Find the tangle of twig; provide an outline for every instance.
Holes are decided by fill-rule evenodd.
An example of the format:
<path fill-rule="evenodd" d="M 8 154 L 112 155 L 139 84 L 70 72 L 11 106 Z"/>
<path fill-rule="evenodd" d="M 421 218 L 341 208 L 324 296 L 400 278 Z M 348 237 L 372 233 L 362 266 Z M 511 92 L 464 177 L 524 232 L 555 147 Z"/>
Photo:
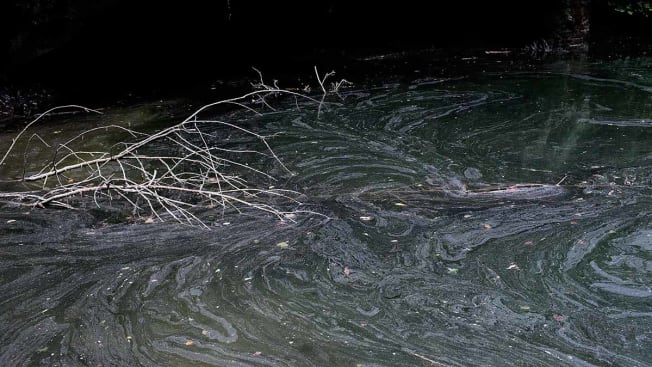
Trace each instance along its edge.
<path fill-rule="evenodd" d="M 272 86 L 265 84 L 261 72 L 256 69 L 260 80 L 252 85 L 256 90 L 241 96 L 204 105 L 179 123 L 152 134 L 148 134 L 117 125 L 89 129 L 60 144 L 51 144 L 35 133 L 29 139 L 22 157 L 26 167 L 28 150 L 33 139 L 52 150 L 52 157 L 30 173 L 23 171 L 22 181 L 40 183 L 39 190 L 0 193 L 0 197 L 18 203 L 40 207 L 52 205 L 71 209 L 84 198 L 92 198 L 92 203 L 99 207 L 115 199 L 122 199 L 136 216 L 145 213 L 162 220 L 169 218 L 182 223 L 209 227 L 208 223 L 197 215 L 198 209 L 214 208 L 242 210 L 247 207 L 283 218 L 295 218 L 295 213 L 308 211 L 295 210 L 300 206 L 299 193 L 289 190 L 252 188 L 238 172 L 274 179 L 267 173 L 232 159 L 235 154 L 251 153 L 268 156 L 287 172 L 292 174 L 272 149 L 268 141 L 269 137 L 230 122 L 202 117 L 206 111 L 215 106 L 228 104 L 238 106 L 260 115 L 265 108 L 274 110 L 267 99 L 271 96 L 287 95 L 317 103 L 320 111 L 323 101 L 296 92 L 279 88 L 275 80 Z M 233 149 L 219 144 L 219 137 L 205 131 L 208 126 L 221 125 L 224 129 L 255 138 L 265 147 L 262 151 Z M 120 143 L 116 151 L 84 148 L 85 137 L 109 128 L 127 133 L 131 140 Z M 50 112 L 74 108 L 95 113 L 101 112 L 83 106 L 68 105 L 53 108 L 39 115 L 19 132 L 0 161 L 1 166 L 13 152 L 16 142 L 35 124 Z M 154 143 L 167 144 L 174 153 L 169 155 L 147 153 Z M 295 209 L 285 210 L 275 206 L 274 202 L 285 202 Z M 323 83 L 332 72 L 317 80 L 326 95 Z"/>

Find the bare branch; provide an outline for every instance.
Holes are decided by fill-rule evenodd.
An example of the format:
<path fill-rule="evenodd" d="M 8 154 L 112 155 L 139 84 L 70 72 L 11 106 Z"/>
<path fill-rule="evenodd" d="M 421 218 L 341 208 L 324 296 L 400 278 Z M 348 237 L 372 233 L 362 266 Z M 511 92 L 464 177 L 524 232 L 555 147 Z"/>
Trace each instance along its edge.
<path fill-rule="evenodd" d="M 267 98 L 286 95 L 294 98 L 294 103 L 298 109 L 300 99 L 319 104 L 319 109 L 324 102 L 293 91 L 280 89 L 276 80 L 270 85 L 266 84 L 260 71 L 254 68 L 260 80 L 252 85 L 256 90 L 238 97 L 215 102 L 200 107 L 181 122 L 154 133 L 143 133 L 118 125 L 90 128 L 61 143 L 51 144 L 35 133 L 27 140 L 24 154 L 23 181 L 40 183 L 40 190 L 0 193 L 0 199 L 10 200 L 16 203 L 41 207 L 51 205 L 72 209 L 85 200 L 100 208 L 117 199 L 129 208 L 134 217 L 145 213 L 162 221 L 166 218 L 182 223 L 208 228 L 208 224 L 198 214 L 198 209 L 220 207 L 224 210 L 231 209 L 241 212 L 246 207 L 282 218 L 291 213 L 316 214 L 308 210 L 284 211 L 272 203 L 279 203 L 296 208 L 302 205 L 297 199 L 301 195 L 295 191 L 249 187 L 247 178 L 253 176 L 274 180 L 270 174 L 233 158 L 237 155 L 249 154 L 271 158 L 288 173 L 293 174 L 276 154 L 267 141 L 277 134 L 266 136 L 231 122 L 201 117 L 211 108 L 221 105 L 235 105 L 258 115 L 265 109 L 274 109 Z M 220 133 L 207 133 L 206 126 L 221 126 L 221 131 L 258 140 L 262 145 L 260 149 L 241 149 L 221 140 Z M 91 137 L 103 134 L 109 129 L 125 133 L 128 139 L 107 149 L 89 148 Z M 31 121 L 13 140 L 9 148 L 0 161 L 2 165 L 24 133 L 46 115 L 60 109 L 76 108 L 88 112 L 101 113 L 90 108 L 74 105 L 51 108 Z M 41 162 L 30 162 L 28 154 L 33 139 L 52 151 L 51 159 Z M 315 67 L 315 73 L 324 93 L 326 80 L 333 72 L 320 77 Z M 169 147 L 164 154 L 151 154 L 162 146 Z M 330 88 L 335 92 L 345 83 L 341 81 Z"/>

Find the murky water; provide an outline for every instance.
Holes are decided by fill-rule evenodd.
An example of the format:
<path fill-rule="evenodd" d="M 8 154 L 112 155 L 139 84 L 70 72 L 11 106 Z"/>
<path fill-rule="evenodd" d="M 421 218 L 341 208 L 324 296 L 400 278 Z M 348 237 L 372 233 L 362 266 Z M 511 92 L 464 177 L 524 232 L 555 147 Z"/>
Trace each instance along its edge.
<path fill-rule="evenodd" d="M 110 224 L 96 212 L 3 208 L 0 226 L 0 366 L 648 366 L 652 364 L 652 65 L 649 58 L 572 67 L 561 64 L 526 73 L 479 73 L 451 79 L 426 79 L 347 92 L 317 113 L 316 106 L 288 104 L 288 109 L 261 117 L 230 115 L 261 132 L 284 132 L 270 142 L 294 176 L 272 166 L 278 185 L 305 192 L 304 207 L 330 216 L 299 216 L 295 224 L 264 216 L 218 215 L 210 232 L 174 224 Z"/>

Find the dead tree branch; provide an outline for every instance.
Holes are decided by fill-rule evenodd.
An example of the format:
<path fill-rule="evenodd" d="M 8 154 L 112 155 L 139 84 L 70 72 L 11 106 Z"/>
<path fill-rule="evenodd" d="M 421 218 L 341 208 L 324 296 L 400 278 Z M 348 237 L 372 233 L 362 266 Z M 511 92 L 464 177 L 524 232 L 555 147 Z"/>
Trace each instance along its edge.
<path fill-rule="evenodd" d="M 40 188 L 33 191 L 5 192 L 0 194 L 0 198 L 27 205 L 42 207 L 48 205 L 71 209 L 77 207 L 86 200 L 100 208 L 119 199 L 136 215 L 146 215 L 160 219 L 171 218 L 177 222 L 208 227 L 209 223 L 198 214 L 199 209 L 219 208 L 240 211 L 247 208 L 270 214 L 280 218 L 294 218 L 300 207 L 299 193 L 288 190 L 250 187 L 245 176 L 255 176 L 273 181 L 271 174 L 231 158 L 238 155 L 251 154 L 269 157 L 288 173 L 293 174 L 272 149 L 268 141 L 271 136 L 265 136 L 234 123 L 205 117 L 210 109 L 220 105 L 234 105 L 261 116 L 265 109 L 274 110 L 270 97 L 289 96 L 318 104 L 320 110 L 324 101 L 296 92 L 279 88 L 277 80 L 271 85 L 266 84 L 260 71 L 256 70 L 260 80 L 252 85 L 256 90 L 238 97 L 219 101 L 202 106 L 182 121 L 155 133 L 146 133 L 115 125 L 89 129 L 62 143 L 54 144 L 38 134 L 31 134 L 22 157 L 24 164 L 21 182 L 38 183 Z M 221 144 L 219 133 L 209 133 L 217 126 L 234 133 L 253 138 L 262 144 L 261 150 L 234 148 Z M 70 105 L 53 108 L 39 115 L 14 137 L 11 144 L 0 160 L 0 166 L 14 153 L 16 143 L 45 116 L 55 111 L 72 108 L 94 113 L 100 112 L 83 106 Z M 88 137 L 104 133 L 109 128 L 127 135 L 128 139 L 106 150 L 84 145 Z M 29 156 L 32 139 L 52 151 L 51 158 L 28 169 Z M 320 76 L 314 68 L 324 95 L 328 93 L 323 83 L 333 72 Z M 166 146 L 165 151 L 173 154 L 153 154 L 151 146 Z M 332 87 L 335 92 L 348 81 L 343 80 Z"/>

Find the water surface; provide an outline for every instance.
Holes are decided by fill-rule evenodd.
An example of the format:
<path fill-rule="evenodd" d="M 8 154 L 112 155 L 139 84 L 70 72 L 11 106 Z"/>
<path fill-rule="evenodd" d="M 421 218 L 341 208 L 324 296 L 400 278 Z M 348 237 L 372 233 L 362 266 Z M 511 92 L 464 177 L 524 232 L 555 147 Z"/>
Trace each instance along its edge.
<path fill-rule="evenodd" d="M 309 209 L 329 216 L 301 215 L 294 222 L 263 215 L 216 214 L 210 231 L 169 223 L 129 224 L 97 212 L 4 207 L 0 226 L 0 326 L 0 364 L 10 366 L 212 366 L 652 366 L 652 62 L 648 59 L 577 64 L 558 63 L 530 72 L 471 73 L 446 79 L 422 78 L 407 83 L 380 84 L 343 92 L 318 111 L 314 104 L 289 101 L 275 112 L 259 117 L 243 112 L 223 117 L 262 133 L 283 132 L 270 142 L 293 176 L 269 159 L 248 158 L 280 179 L 275 185 L 304 192 L 303 205 L 291 209 Z M 258 148 L 256 138 L 237 143 Z"/>

